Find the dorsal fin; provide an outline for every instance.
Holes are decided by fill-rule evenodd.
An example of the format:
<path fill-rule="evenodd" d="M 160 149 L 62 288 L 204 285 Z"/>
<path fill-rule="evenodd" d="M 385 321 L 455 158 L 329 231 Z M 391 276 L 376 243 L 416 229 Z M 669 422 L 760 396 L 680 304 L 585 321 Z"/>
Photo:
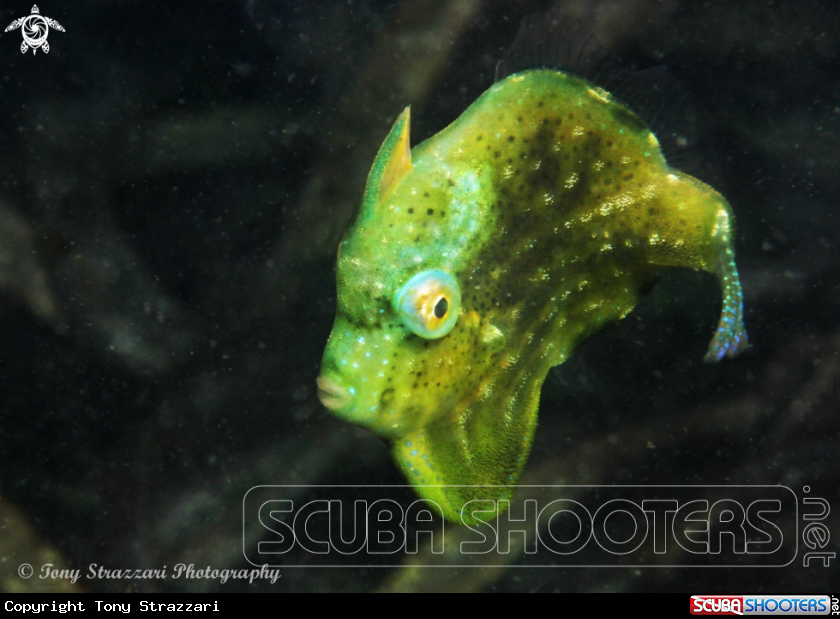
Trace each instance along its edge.
<path fill-rule="evenodd" d="M 611 61 L 603 46 L 592 32 L 592 28 L 579 19 L 573 19 L 548 13 L 529 15 L 523 18 L 517 35 L 505 56 L 496 66 L 496 81 L 500 81 L 512 74 L 530 69 L 551 68 L 576 75 L 606 89 L 603 79 L 614 71 L 616 62 Z"/>
<path fill-rule="evenodd" d="M 607 50 L 594 33 L 594 17 L 590 15 L 588 19 L 565 16 L 555 13 L 529 15 L 522 20 L 518 34 L 505 57 L 496 67 L 496 82 L 514 73 L 530 69 L 550 68 L 576 75 L 606 90 L 635 114 L 656 134 L 663 152 L 670 165 L 684 170 L 692 168 L 692 147 L 696 142 L 696 120 L 688 92 L 666 66 L 659 65 L 639 71 Z"/>
<path fill-rule="evenodd" d="M 362 204 L 362 213 L 368 213 L 383 199 L 388 196 L 411 169 L 410 134 L 410 107 L 407 107 L 399 116 L 381 146 L 375 159 L 368 177 Z"/>

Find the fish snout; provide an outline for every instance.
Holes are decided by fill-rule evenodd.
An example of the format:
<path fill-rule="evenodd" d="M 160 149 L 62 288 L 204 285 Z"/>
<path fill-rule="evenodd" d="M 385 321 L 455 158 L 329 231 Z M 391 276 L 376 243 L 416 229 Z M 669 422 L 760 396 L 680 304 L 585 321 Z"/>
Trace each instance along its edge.
<path fill-rule="evenodd" d="M 332 411 L 337 411 L 349 404 L 352 398 L 350 391 L 342 386 L 334 380 L 325 376 L 319 376 L 316 380 L 318 388 L 318 396 L 323 406 Z"/>

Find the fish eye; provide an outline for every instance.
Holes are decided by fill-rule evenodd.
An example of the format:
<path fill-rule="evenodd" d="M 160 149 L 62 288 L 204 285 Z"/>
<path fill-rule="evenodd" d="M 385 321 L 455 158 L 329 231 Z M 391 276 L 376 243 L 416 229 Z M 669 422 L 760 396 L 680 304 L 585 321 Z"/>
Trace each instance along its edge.
<path fill-rule="evenodd" d="M 436 318 L 443 319 L 446 315 L 448 311 L 449 306 L 448 301 L 445 296 L 441 296 L 435 304 L 433 312 Z"/>
<path fill-rule="evenodd" d="M 457 320 L 461 298 L 460 288 L 453 276 L 444 271 L 434 269 L 421 272 L 413 276 L 395 295 L 394 305 L 405 326 L 418 336 L 427 339 L 436 339 L 447 335 L 453 328 Z"/>

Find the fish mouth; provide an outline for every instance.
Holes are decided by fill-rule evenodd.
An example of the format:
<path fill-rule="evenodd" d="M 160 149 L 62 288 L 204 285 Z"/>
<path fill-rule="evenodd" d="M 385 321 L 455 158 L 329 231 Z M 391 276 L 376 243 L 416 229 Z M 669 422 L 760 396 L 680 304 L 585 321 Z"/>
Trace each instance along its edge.
<path fill-rule="evenodd" d="M 336 411 L 346 406 L 351 400 L 351 395 L 349 391 L 340 385 L 334 380 L 324 376 L 319 376 L 316 380 L 318 388 L 318 397 L 324 407 L 332 411 Z"/>

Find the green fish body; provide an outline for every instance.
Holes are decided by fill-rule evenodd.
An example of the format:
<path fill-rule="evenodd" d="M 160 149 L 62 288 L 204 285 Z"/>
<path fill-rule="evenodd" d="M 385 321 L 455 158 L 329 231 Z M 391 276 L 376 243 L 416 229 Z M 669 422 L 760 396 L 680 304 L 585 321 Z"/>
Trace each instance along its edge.
<path fill-rule="evenodd" d="M 513 75 L 491 87 L 449 127 L 410 150 L 408 109 L 397 119 L 374 162 L 357 217 L 340 245 L 337 263 L 337 313 L 318 379 L 320 401 L 338 417 L 369 429 L 390 443 L 395 460 L 422 497 L 438 504 L 445 518 L 470 523 L 476 518 L 462 509 L 471 499 L 509 499 L 528 456 L 536 425 L 540 388 L 550 368 L 563 362 L 584 339 L 630 312 L 664 267 L 685 267 L 715 273 L 721 284 L 724 310 L 706 359 L 735 355 L 748 345 L 742 319 L 742 297 L 732 244 L 734 217 L 726 200 L 708 185 L 668 167 L 655 136 L 637 116 L 602 90 L 573 75 L 551 70 L 534 70 Z M 468 486 L 498 486 L 479 492 Z"/>

